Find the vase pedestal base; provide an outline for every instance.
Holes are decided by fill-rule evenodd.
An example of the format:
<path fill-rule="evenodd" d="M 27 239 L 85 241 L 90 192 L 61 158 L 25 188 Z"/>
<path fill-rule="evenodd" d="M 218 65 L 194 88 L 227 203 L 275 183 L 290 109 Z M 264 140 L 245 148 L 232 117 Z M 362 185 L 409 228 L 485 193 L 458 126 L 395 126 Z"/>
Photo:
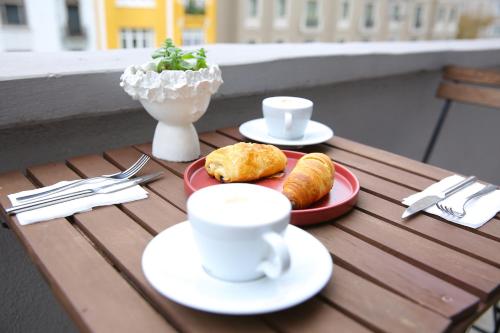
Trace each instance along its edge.
<path fill-rule="evenodd" d="M 197 159 L 200 155 L 200 146 L 197 133 L 193 125 L 194 124 L 184 125 L 171 125 L 161 122 L 159 122 L 156 128 L 153 141 L 152 148 L 153 156 L 163 160 L 175 162 L 185 162 Z"/>

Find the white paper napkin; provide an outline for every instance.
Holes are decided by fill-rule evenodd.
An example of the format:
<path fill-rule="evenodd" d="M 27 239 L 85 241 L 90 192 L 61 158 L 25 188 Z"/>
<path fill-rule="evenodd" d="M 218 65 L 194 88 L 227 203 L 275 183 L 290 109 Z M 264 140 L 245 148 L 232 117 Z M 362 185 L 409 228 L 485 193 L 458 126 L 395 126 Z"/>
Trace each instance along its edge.
<path fill-rule="evenodd" d="M 500 190 L 496 190 L 483 196 L 471 200 L 465 207 L 466 215 L 461 218 L 457 218 L 443 212 L 434 205 L 424 211 L 441 217 L 449 221 L 472 228 L 478 228 L 495 216 L 500 210 Z M 459 182 L 465 178 L 454 174 L 430 186 L 423 191 L 415 194 L 403 199 L 402 204 L 409 205 L 426 196 L 439 193 Z M 476 182 L 457 192 L 439 203 L 451 207 L 455 211 L 461 212 L 463 203 L 468 196 L 482 189 L 485 185 Z"/>
<path fill-rule="evenodd" d="M 117 192 L 105 194 L 98 194 L 87 197 L 74 200 L 17 214 L 16 217 L 21 225 L 25 225 L 48 220 L 69 216 L 79 212 L 91 211 L 93 207 L 109 205 L 128 202 L 143 199 L 148 197 L 148 192 L 138 185 Z M 52 188 L 71 183 L 74 181 L 64 181 L 53 185 L 34 190 L 24 191 L 8 195 L 9 200 L 14 205 L 26 202 L 21 202 L 16 199 L 21 196 L 38 193 Z M 73 192 L 89 188 L 93 188 L 110 184 L 113 180 L 104 181 L 89 183 L 63 191 L 56 193 L 50 196 L 55 196 L 70 192 Z"/>

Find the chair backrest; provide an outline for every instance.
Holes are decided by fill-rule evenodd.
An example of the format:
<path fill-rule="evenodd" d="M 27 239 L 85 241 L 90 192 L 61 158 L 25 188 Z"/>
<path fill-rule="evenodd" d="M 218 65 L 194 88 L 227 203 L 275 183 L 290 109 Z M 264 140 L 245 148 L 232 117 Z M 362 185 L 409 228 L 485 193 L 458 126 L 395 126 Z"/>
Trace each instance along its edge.
<path fill-rule="evenodd" d="M 443 70 L 443 79 L 447 81 L 441 82 L 436 95 L 438 98 L 495 108 L 500 108 L 500 71 L 468 68 L 453 66 L 446 66 Z M 493 86 L 494 88 L 488 87 Z"/>

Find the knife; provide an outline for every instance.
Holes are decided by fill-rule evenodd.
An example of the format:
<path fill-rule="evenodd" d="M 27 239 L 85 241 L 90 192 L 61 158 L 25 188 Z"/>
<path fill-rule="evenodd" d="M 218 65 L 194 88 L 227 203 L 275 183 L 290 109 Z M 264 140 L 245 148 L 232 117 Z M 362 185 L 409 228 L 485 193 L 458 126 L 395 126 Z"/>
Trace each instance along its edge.
<path fill-rule="evenodd" d="M 431 195 L 425 197 L 419 200 L 412 204 L 406 209 L 402 215 L 403 219 L 408 217 L 433 205 L 443 200 L 458 191 L 470 185 L 475 182 L 477 178 L 475 176 L 471 176 L 466 179 L 446 189 L 439 194 Z"/>
<path fill-rule="evenodd" d="M 158 172 L 152 174 L 134 178 L 132 179 L 125 179 L 106 185 L 95 188 L 80 190 L 80 191 L 68 193 L 48 198 L 41 199 L 27 203 L 14 206 L 6 209 L 7 214 L 11 215 L 40 208 L 49 206 L 60 203 L 82 198 L 98 194 L 107 194 L 117 192 L 134 186 L 152 181 L 160 177 L 164 172 Z"/>

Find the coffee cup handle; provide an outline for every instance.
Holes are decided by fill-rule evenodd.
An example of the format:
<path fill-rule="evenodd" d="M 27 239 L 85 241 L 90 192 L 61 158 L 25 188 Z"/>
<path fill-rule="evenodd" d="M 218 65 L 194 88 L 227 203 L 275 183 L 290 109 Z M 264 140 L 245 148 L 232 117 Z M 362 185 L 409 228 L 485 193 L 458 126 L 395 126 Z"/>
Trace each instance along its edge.
<path fill-rule="evenodd" d="M 271 250 L 270 256 L 263 262 L 259 265 L 258 269 L 264 273 L 268 277 L 272 279 L 276 278 L 280 276 L 287 271 L 290 267 L 290 256 L 287 244 L 285 243 L 284 238 L 280 235 L 274 232 L 269 232 L 265 234 L 264 233 L 263 237 L 265 241 L 269 246 Z"/>
<path fill-rule="evenodd" d="M 292 126 L 293 117 L 291 112 L 287 111 L 284 113 L 285 121 L 285 131 L 288 132 L 291 130 Z"/>

